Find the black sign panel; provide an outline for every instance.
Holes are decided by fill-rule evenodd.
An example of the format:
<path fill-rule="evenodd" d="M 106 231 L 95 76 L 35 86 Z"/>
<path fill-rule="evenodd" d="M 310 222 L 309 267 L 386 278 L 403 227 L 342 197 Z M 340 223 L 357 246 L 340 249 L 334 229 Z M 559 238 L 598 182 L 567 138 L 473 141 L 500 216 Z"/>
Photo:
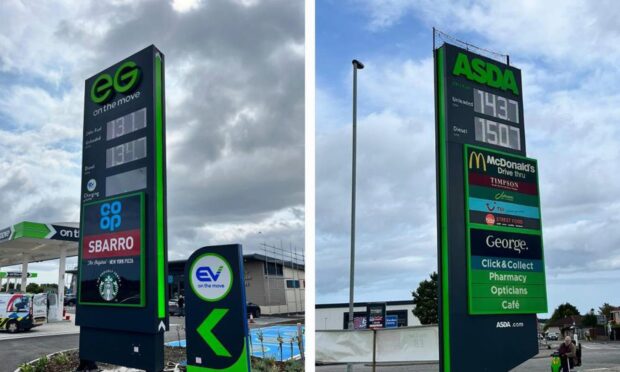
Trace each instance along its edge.
<path fill-rule="evenodd" d="M 81 203 L 82 207 L 79 259 L 80 280 L 78 286 L 79 299 L 75 323 L 81 327 L 80 358 L 150 370 L 161 370 L 163 366 L 163 334 L 168 326 L 167 301 L 166 189 L 165 148 L 164 56 L 155 46 L 149 47 L 117 63 L 86 80 L 85 94 Z M 109 339 L 116 349 L 97 347 Z"/>
<path fill-rule="evenodd" d="M 50 239 L 58 240 L 73 241 L 79 241 L 80 236 L 80 232 L 79 228 L 73 228 L 64 226 L 54 225 L 53 224 L 49 226 L 51 226 L 55 231 L 54 235 L 51 236 Z"/>
<path fill-rule="evenodd" d="M 512 183 L 490 195 L 488 189 L 498 187 L 493 180 L 507 177 L 496 177 L 497 168 L 488 163 L 485 172 L 470 171 L 470 183 L 478 188 L 471 193 L 481 201 L 471 200 L 470 209 L 477 213 L 466 216 L 464 153 L 464 145 L 476 145 L 525 156 L 525 142 L 521 75 L 518 69 L 452 45 L 445 44 L 435 52 L 437 171 L 438 256 L 440 299 L 440 371 L 491 371 L 510 370 L 538 353 L 536 314 L 471 315 L 468 306 L 468 234 L 466 218 L 471 218 L 473 223 L 503 226 L 507 228 L 527 228 L 538 223 L 530 208 L 515 209 L 507 202 L 516 192 Z M 527 236 L 527 242 L 491 241 L 503 247 L 492 253 L 507 254 L 520 244 L 528 244 L 528 250 L 523 249 L 524 255 L 538 255 L 540 243 L 532 242 Z M 528 206 L 533 192 L 528 188 L 531 182 L 525 182 L 526 188 L 521 189 L 519 197 Z M 503 260 L 528 264 L 532 259 L 515 260 L 511 258 Z M 480 265 L 496 265 L 484 260 L 487 256 L 476 256 L 481 258 Z M 476 335 L 476 343 L 463 343 L 472 335 Z M 486 244 L 486 237 L 475 235 L 472 239 L 480 238 Z M 475 157 L 472 161 L 482 167 L 482 163 Z M 535 183 L 535 179 L 526 174 L 526 178 Z M 523 169 L 509 168 L 520 173 Z M 494 238 L 507 238 L 498 234 Z M 508 239 L 516 238 L 513 233 Z"/>
<path fill-rule="evenodd" d="M 195 367 L 200 367 L 211 370 L 250 371 L 250 365 L 248 341 L 248 326 L 246 306 L 242 249 L 240 244 L 219 246 L 203 247 L 194 252 L 186 263 L 185 271 L 186 285 L 186 319 L 187 357 L 188 371 Z"/>
<path fill-rule="evenodd" d="M 386 303 L 373 303 L 368 305 L 367 306 L 368 328 L 372 329 L 385 328 L 386 314 Z"/>

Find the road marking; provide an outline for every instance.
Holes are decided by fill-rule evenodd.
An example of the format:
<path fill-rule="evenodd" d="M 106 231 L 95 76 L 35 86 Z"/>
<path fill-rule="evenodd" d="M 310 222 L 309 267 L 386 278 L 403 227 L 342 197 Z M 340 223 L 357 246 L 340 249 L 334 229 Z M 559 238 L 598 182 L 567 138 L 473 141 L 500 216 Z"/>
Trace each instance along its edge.
<path fill-rule="evenodd" d="M 0 336 L 0 341 L 9 341 L 19 339 L 31 338 L 42 337 L 55 336 L 64 335 L 79 334 L 79 330 L 73 330 L 71 331 L 54 332 L 44 333 L 38 333 L 20 334 L 16 334 L 4 335 Z"/>

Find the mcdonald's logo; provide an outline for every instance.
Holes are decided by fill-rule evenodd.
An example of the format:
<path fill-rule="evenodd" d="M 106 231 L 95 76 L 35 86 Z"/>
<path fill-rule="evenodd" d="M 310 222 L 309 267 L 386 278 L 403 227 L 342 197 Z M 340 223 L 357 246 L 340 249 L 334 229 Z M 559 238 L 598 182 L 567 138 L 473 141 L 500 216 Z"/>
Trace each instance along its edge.
<path fill-rule="evenodd" d="M 482 169 L 486 172 L 487 171 L 486 162 L 485 158 L 483 154 L 473 151 L 470 153 L 469 160 L 469 169 L 472 169 L 472 167 L 474 159 L 475 159 L 476 167 L 479 170 L 482 165 Z"/>

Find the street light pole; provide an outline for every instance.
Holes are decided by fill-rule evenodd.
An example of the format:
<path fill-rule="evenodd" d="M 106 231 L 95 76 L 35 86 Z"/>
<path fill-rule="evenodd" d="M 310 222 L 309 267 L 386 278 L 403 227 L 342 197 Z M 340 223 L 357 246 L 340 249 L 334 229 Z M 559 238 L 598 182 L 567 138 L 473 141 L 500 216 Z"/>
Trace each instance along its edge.
<path fill-rule="evenodd" d="M 353 102 L 352 125 L 353 140 L 352 151 L 352 191 L 351 214 L 351 243 L 350 266 L 349 316 L 348 329 L 353 330 L 354 328 L 354 278 L 355 244 L 355 211 L 356 189 L 356 142 L 357 120 L 357 70 L 365 68 L 363 64 L 357 60 L 352 60 L 353 70 Z"/>

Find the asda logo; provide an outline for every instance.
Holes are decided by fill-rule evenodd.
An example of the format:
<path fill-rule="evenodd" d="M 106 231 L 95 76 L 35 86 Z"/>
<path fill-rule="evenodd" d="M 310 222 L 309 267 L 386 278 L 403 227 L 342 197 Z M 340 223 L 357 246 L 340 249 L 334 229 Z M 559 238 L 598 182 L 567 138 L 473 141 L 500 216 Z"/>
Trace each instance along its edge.
<path fill-rule="evenodd" d="M 519 95 L 519 91 L 513 71 L 507 68 L 503 70 L 491 63 L 486 62 L 479 58 L 474 58 L 470 61 L 469 57 L 464 52 L 458 54 L 453 71 L 453 75 L 458 76 L 462 76 L 472 81 L 505 91 L 511 91 L 514 95 Z"/>
<path fill-rule="evenodd" d="M 137 86 L 140 78 L 140 68 L 132 61 L 127 61 L 120 66 L 115 72 L 113 77 L 106 73 L 99 75 L 92 85 L 90 92 L 90 97 L 93 102 L 98 104 L 102 104 L 108 101 L 113 97 L 115 93 L 128 93 Z"/>

